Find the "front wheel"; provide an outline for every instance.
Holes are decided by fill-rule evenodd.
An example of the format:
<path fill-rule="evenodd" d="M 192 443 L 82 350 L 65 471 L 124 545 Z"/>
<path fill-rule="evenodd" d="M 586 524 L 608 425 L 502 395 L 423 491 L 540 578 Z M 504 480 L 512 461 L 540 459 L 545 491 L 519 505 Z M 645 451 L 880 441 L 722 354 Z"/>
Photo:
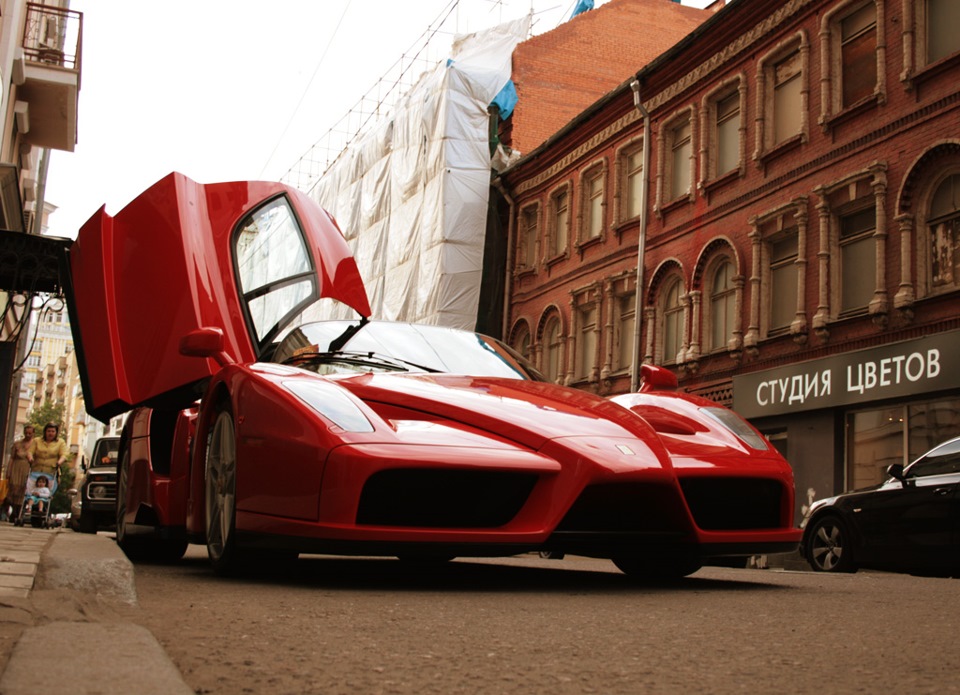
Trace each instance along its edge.
<path fill-rule="evenodd" d="M 699 558 L 682 556 L 674 557 L 659 557 L 653 556 L 645 557 L 631 555 L 612 558 L 615 565 L 625 574 L 634 579 L 646 581 L 671 581 L 680 579 L 696 572 L 703 566 Z"/>
<path fill-rule="evenodd" d="M 236 484 L 236 442 L 233 416 L 228 402 L 219 406 L 208 441 L 205 466 L 205 509 L 208 558 L 215 572 L 219 574 L 229 574 L 237 569 L 238 562 L 235 538 Z"/>
<path fill-rule="evenodd" d="M 856 572 L 856 567 L 852 553 L 850 532 L 845 522 L 838 517 L 830 515 L 821 517 L 814 521 L 809 529 L 806 539 L 805 555 L 812 569 L 821 572 Z"/>

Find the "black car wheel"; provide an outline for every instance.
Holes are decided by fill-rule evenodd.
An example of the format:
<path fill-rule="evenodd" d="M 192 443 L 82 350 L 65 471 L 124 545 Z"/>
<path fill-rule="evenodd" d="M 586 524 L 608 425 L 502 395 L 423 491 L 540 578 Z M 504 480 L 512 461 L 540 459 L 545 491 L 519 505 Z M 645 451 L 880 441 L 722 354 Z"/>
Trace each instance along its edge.
<path fill-rule="evenodd" d="M 809 528 L 806 540 L 805 554 L 808 562 L 814 571 L 825 572 L 856 572 L 856 566 L 854 562 L 851 544 L 851 539 L 847 524 L 837 516 L 830 515 L 817 518 Z"/>
<path fill-rule="evenodd" d="M 129 449 L 124 446 L 118 467 L 116 503 L 116 535 L 117 543 L 131 561 L 167 563 L 175 562 L 182 558 L 188 545 L 185 540 L 177 539 L 130 535 L 127 531 L 125 519 L 127 508 L 126 502 L 127 486 L 129 478 L 130 456 Z M 81 532 L 86 518 L 81 512 L 80 525 Z M 96 517 L 90 520 L 95 525 L 92 532 L 96 533 Z"/>
<path fill-rule="evenodd" d="M 85 514 L 82 513 L 79 521 L 79 530 L 81 533 L 94 534 L 97 532 L 97 522 L 95 517 L 89 512 Z"/>
<path fill-rule="evenodd" d="M 222 403 L 218 409 L 208 441 L 205 466 L 205 499 L 206 541 L 210 563 L 218 574 L 228 574 L 237 569 L 237 551 L 235 542 L 236 442 L 233 415 L 228 403 Z"/>

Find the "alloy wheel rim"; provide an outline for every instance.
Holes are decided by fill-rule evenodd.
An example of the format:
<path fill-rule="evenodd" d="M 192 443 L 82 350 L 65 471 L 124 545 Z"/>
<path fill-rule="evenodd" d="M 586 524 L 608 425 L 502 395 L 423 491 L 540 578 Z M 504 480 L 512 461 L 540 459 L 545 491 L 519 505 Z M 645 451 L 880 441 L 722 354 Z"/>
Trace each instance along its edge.
<path fill-rule="evenodd" d="M 841 560 L 843 551 L 842 540 L 839 527 L 835 524 L 823 524 L 815 531 L 812 555 L 815 561 L 820 568 L 827 571 L 834 570 Z"/>
<path fill-rule="evenodd" d="M 218 415 L 213 428 L 207 452 L 206 479 L 206 508 L 207 544 L 209 553 L 213 559 L 220 559 L 230 539 L 233 521 L 235 485 L 235 464 L 234 431 L 232 417 L 228 411 L 223 411 Z"/>

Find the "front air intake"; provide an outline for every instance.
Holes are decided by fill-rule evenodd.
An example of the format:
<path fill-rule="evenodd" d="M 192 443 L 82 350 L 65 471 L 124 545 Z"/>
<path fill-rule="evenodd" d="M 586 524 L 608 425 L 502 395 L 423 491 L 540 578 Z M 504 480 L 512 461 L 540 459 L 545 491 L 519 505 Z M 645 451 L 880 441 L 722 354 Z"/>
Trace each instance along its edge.
<path fill-rule="evenodd" d="M 432 469 L 394 469 L 374 473 L 364 485 L 359 504 L 357 523 L 363 525 L 441 528 L 497 528 L 509 523 L 524 505 L 537 479 L 535 474 L 498 471 L 475 471 Z"/>

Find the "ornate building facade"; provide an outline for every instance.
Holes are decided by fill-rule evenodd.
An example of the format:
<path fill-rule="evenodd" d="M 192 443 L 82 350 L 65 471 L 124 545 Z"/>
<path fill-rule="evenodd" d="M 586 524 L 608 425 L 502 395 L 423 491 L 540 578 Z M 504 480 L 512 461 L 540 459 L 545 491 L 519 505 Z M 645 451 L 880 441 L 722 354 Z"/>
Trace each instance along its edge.
<path fill-rule="evenodd" d="M 937 442 L 960 433 L 960 386 L 955 345 L 960 338 L 960 37 L 960 5 L 931 0 L 739 0 L 718 9 L 708 20 L 503 173 L 496 182 L 509 230 L 508 295 L 504 335 L 552 380 L 606 395 L 636 389 L 639 363 L 656 363 L 676 371 L 683 389 L 735 407 L 771 439 L 796 468 L 799 516 L 809 499 L 881 481 L 887 464 L 907 462 Z"/>

